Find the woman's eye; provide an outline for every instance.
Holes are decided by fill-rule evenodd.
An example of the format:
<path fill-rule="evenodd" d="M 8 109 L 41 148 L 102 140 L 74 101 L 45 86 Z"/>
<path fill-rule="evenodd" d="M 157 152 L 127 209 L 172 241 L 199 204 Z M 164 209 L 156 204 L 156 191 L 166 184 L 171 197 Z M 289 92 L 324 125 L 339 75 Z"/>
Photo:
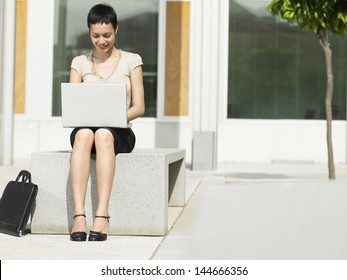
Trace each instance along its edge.
<path fill-rule="evenodd" d="M 93 34 L 93 36 L 92 34 L 93 38 L 100 38 L 102 35 L 102 37 L 107 39 L 111 37 L 111 34 L 107 34 L 103 35 Z"/>

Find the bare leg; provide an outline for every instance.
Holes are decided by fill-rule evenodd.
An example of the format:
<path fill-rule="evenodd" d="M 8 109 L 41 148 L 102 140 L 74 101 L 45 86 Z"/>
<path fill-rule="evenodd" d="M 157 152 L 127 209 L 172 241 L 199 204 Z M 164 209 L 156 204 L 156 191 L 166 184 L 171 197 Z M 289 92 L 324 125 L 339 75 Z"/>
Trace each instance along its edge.
<path fill-rule="evenodd" d="M 85 214 L 85 202 L 87 186 L 89 176 L 90 166 L 90 158 L 92 145 L 94 141 L 94 133 L 89 129 L 82 129 L 77 132 L 71 157 L 70 165 L 70 169 L 72 181 L 72 188 L 74 204 L 74 215 L 79 214 Z M 72 228 L 72 232 L 82 231 L 86 231 L 86 222 L 84 216 L 74 218 L 74 224 Z"/>
<path fill-rule="evenodd" d="M 105 216 L 109 216 L 109 203 L 115 171 L 115 161 L 114 140 L 113 136 L 109 130 L 105 129 L 98 129 L 95 134 L 96 158 L 96 170 L 98 190 L 98 207 L 95 215 Z M 100 231 L 104 233 L 108 233 L 108 223 L 107 219 L 98 218 L 94 220 L 93 229 L 95 231 Z"/>

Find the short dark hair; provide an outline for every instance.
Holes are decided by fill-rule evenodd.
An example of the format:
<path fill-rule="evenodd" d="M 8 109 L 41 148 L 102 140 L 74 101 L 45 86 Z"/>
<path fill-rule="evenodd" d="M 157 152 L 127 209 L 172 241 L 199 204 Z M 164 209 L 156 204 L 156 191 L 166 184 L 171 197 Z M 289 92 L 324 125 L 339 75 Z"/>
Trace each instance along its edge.
<path fill-rule="evenodd" d="M 87 17 L 87 21 L 88 27 L 89 29 L 91 24 L 102 23 L 108 24 L 111 23 L 114 29 L 116 29 L 118 25 L 117 15 L 113 7 L 105 3 L 101 4 L 98 4 L 92 7 L 89 12 Z"/>

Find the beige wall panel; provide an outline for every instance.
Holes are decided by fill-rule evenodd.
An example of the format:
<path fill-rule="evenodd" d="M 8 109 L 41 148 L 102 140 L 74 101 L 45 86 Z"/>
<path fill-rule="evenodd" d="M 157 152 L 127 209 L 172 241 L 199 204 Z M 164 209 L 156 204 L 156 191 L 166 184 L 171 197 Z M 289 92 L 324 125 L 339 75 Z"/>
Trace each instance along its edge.
<path fill-rule="evenodd" d="M 166 42 L 166 56 L 165 89 L 165 107 L 164 114 L 167 116 L 188 116 L 188 102 L 189 98 L 188 94 L 189 70 L 189 52 L 190 18 L 190 2 L 170 2 L 167 2 Z"/>
<path fill-rule="evenodd" d="M 25 113 L 25 80 L 26 58 L 26 32 L 27 10 L 27 0 L 16 0 L 16 42 L 15 65 L 15 113 L 20 114 Z"/>

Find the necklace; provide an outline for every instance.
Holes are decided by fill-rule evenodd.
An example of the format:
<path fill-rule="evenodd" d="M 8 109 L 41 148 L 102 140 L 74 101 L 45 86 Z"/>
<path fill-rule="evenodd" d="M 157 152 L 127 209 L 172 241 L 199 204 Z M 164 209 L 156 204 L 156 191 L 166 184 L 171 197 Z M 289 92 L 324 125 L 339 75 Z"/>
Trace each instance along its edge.
<path fill-rule="evenodd" d="M 118 67 L 119 63 L 121 59 L 122 54 L 120 48 L 118 51 L 119 54 L 113 58 L 112 59 L 112 55 L 102 63 L 96 64 L 94 58 L 95 50 L 93 51 L 92 56 L 92 73 L 98 77 L 99 78 L 106 81 L 114 74 Z M 111 64 L 115 63 L 112 68 L 111 71 L 106 71 L 104 71 L 106 72 L 101 74 L 100 72 L 100 68 L 99 64 L 103 64 L 109 60 L 115 60 L 110 62 L 113 63 Z M 108 72 L 107 76 L 106 74 Z"/>

